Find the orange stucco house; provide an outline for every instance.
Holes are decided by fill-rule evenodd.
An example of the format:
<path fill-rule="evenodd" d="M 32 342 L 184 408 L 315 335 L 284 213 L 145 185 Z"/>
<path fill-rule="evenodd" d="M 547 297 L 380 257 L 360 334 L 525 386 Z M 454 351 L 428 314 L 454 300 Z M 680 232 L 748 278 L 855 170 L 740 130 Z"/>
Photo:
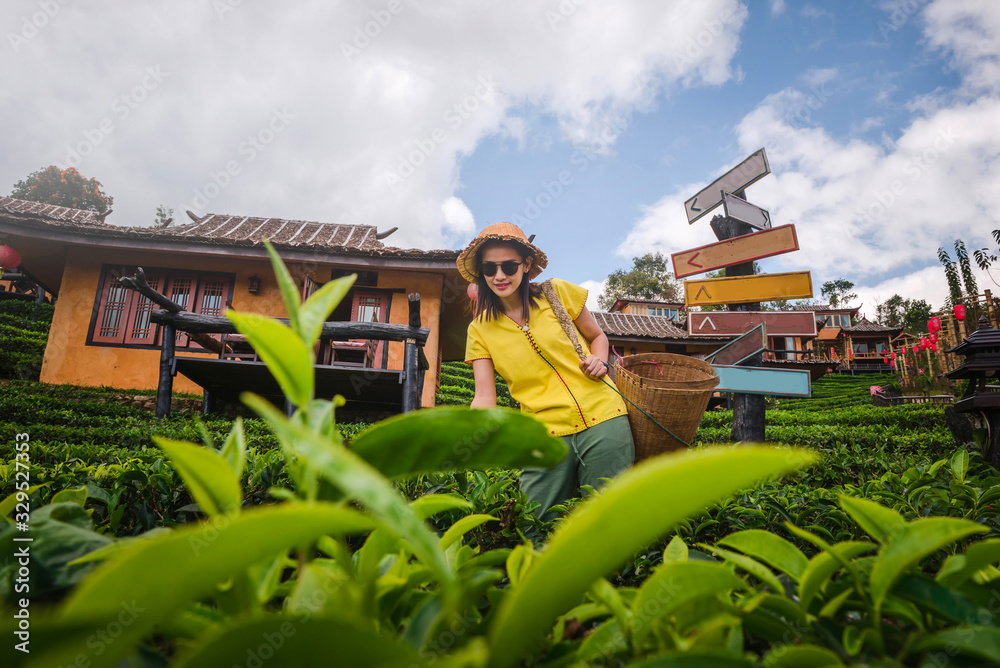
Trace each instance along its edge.
<path fill-rule="evenodd" d="M 110 225 L 97 213 L 0 197 L 0 243 L 15 247 L 22 257 L 21 272 L 58 297 L 40 377 L 41 382 L 144 389 L 157 387 L 161 328 L 149 319 L 153 304 L 139 293 L 123 288 L 115 278 L 142 267 L 151 286 L 191 312 L 206 315 L 222 315 L 226 308 L 278 317 L 286 315 L 263 242 L 266 238 L 276 247 L 304 295 L 332 279 L 352 272 L 359 275 L 353 289 L 329 319 L 333 321 L 369 321 L 407 325 L 409 292 L 421 297 L 421 325 L 431 330 L 423 350 L 429 363 L 421 398 L 422 406 L 433 406 L 441 362 L 463 358 L 467 327 L 471 317 L 464 282 L 456 268 L 457 251 L 404 249 L 384 245 L 383 241 L 393 230 L 379 233 L 374 226 L 329 224 L 269 218 L 210 214 L 187 223 L 159 228 Z M 403 343 L 382 341 L 366 361 L 374 369 L 403 369 Z M 177 337 L 177 356 L 216 357 L 185 336 Z M 200 386 L 178 373 L 173 389 L 200 393 Z"/>

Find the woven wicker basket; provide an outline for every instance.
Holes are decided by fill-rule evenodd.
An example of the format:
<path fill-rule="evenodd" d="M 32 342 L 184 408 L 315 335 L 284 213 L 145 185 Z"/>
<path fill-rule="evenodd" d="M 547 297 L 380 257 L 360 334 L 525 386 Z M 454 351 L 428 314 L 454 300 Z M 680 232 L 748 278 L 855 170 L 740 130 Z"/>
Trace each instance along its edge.
<path fill-rule="evenodd" d="M 646 353 L 625 357 L 617 363 L 616 386 L 627 400 L 628 415 L 635 446 L 636 461 L 682 448 L 684 444 L 672 436 L 633 406 L 632 401 L 684 441 L 690 443 L 693 438 L 719 379 L 707 362 L 682 355 L 663 353 Z"/>

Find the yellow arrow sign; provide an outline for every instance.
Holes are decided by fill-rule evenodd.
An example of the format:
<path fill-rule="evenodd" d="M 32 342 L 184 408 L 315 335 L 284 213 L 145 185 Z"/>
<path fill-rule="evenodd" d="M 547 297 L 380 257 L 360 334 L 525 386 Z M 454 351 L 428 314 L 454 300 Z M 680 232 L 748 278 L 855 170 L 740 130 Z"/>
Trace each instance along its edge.
<path fill-rule="evenodd" d="M 693 280 L 684 281 L 685 303 L 687 307 L 726 304 L 736 304 L 787 299 L 800 299 L 813 297 L 810 272 L 791 272 L 740 277 Z"/>
<path fill-rule="evenodd" d="M 680 278 L 721 268 L 793 251 L 799 248 L 794 225 L 785 225 L 684 251 L 671 255 L 675 277 Z"/>

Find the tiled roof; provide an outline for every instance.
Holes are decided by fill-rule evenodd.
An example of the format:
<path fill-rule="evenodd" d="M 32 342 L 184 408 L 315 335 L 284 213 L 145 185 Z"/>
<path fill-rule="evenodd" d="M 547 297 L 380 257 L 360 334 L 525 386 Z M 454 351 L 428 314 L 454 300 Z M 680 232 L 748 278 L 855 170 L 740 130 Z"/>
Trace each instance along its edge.
<path fill-rule="evenodd" d="M 857 311 L 859 307 L 834 307 L 827 304 L 801 305 L 795 304 L 797 305 L 792 305 L 792 309 L 798 311 L 814 311 L 818 312 L 825 311 L 849 311 L 853 313 Z"/>
<path fill-rule="evenodd" d="M 885 326 L 870 322 L 866 318 L 862 318 L 857 324 L 849 328 L 844 328 L 843 331 L 847 333 L 862 333 L 885 334 L 898 334 L 903 328 L 894 328 Z"/>
<path fill-rule="evenodd" d="M 686 330 L 681 329 L 669 318 L 662 316 L 658 316 L 627 314 L 619 312 L 607 312 L 595 311 L 593 314 L 598 324 L 607 335 L 630 336 L 637 336 L 661 339 L 665 338 L 676 339 L 685 339 L 689 338 Z"/>
<path fill-rule="evenodd" d="M 97 238 L 125 238 L 150 241 L 185 241 L 198 244 L 229 246 L 260 246 L 265 238 L 279 247 L 352 255 L 443 260 L 455 260 L 459 254 L 458 250 L 437 250 L 405 249 L 384 245 L 378 237 L 386 237 L 392 230 L 379 234 L 375 226 L 334 224 L 273 218 L 209 214 L 190 223 L 162 228 L 107 225 L 97 213 L 3 197 L 0 201 L 0 218 L 31 228 L 62 229 Z"/>
<path fill-rule="evenodd" d="M 0 213 L 11 215 L 20 218 L 38 219 L 77 224 L 105 226 L 100 215 L 95 212 L 17 199 L 9 197 L 0 197 Z"/>
<path fill-rule="evenodd" d="M 365 250 L 370 250 L 384 247 L 376 237 L 376 226 L 360 225 L 328 224 L 304 221 L 214 214 L 209 214 L 197 221 L 186 225 L 156 231 L 165 236 L 197 237 L 222 241 L 259 242 L 265 238 L 273 243 L 295 246 L 332 246 Z"/>

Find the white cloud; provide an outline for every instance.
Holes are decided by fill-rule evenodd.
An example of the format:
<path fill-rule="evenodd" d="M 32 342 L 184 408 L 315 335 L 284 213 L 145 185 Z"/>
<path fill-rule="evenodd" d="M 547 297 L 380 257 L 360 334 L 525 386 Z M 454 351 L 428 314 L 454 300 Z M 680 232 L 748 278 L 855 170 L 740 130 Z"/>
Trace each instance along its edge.
<path fill-rule="evenodd" d="M 837 140 L 821 127 L 810 127 L 812 111 L 822 107 L 821 96 L 790 88 L 768 96 L 736 126 L 737 149 L 732 164 L 764 145 L 773 173 L 748 189 L 750 201 L 769 210 L 775 225 L 795 222 L 801 250 L 761 261 L 765 272 L 811 270 L 815 291 L 823 281 L 845 276 L 869 293 L 888 290 L 892 284 L 912 291 L 903 297 L 927 298 L 936 309 L 946 296 L 939 288 L 943 277 L 936 253 L 938 246 L 949 247 L 955 238 L 965 239 L 971 249 L 989 244 L 988 231 L 1000 227 L 995 205 L 1000 198 L 1000 98 L 995 93 L 938 100 L 934 106 L 915 109 L 910 123 L 894 141 L 871 143 L 856 139 Z M 697 183 L 682 186 L 646 210 L 617 252 L 627 258 L 657 249 L 667 254 L 716 241 L 704 219 L 689 227 L 683 213 L 683 201 L 707 184 Z M 936 2 L 927 8 L 929 40 L 938 46 L 957 49 L 955 63 L 969 82 L 977 82 L 1000 54 L 1000 38 L 974 49 L 955 45 L 966 33 L 955 25 L 960 15 L 964 24 L 973 18 L 976 7 L 984 25 L 992 26 L 1000 5 L 981 3 L 954 3 L 963 11 L 951 12 L 951 2 Z M 719 174 L 733 165 L 722 165 Z"/>
<path fill-rule="evenodd" d="M 770 0 L 770 8 L 772 16 L 776 16 L 784 13 L 786 8 L 786 4 L 785 0 Z"/>
<path fill-rule="evenodd" d="M 157 204 L 215 212 L 400 227 L 392 241 L 402 246 L 456 247 L 471 235 L 470 220 L 452 204 L 461 157 L 471 154 L 483 138 L 501 132 L 523 143 L 531 131 L 513 110 L 526 108 L 557 117 L 564 139 L 591 145 L 613 121 L 626 122 L 634 111 L 649 108 L 658 94 L 682 86 L 719 85 L 728 81 L 747 9 L 737 0 L 560 4 L 518 0 L 501 3 L 468 3 L 461 0 L 333 3 L 311 0 L 294 4 L 176 1 L 168 3 L 133 2 L 106 8 L 59 4 L 59 11 L 25 39 L 0 52 L 5 77 L 0 108 L 8 128 L 0 161 L 0 183 L 11 184 L 47 164 L 66 162 L 70 148 L 81 147 L 80 172 L 99 179 L 116 199 L 112 224 L 151 224 Z M 34 0 L 14 0 L 0 5 L 0 22 L 17 30 L 40 9 Z M 149 67 L 161 69 L 167 76 L 123 115 L 112 101 L 141 87 Z M 274 123 L 275 110 L 284 110 L 286 122 Z"/>
<path fill-rule="evenodd" d="M 591 311 L 598 311 L 603 310 L 598 303 L 598 299 L 605 289 L 604 281 L 587 280 L 580 283 L 580 286 L 588 290 L 588 295 L 586 303 L 586 307 Z"/>

